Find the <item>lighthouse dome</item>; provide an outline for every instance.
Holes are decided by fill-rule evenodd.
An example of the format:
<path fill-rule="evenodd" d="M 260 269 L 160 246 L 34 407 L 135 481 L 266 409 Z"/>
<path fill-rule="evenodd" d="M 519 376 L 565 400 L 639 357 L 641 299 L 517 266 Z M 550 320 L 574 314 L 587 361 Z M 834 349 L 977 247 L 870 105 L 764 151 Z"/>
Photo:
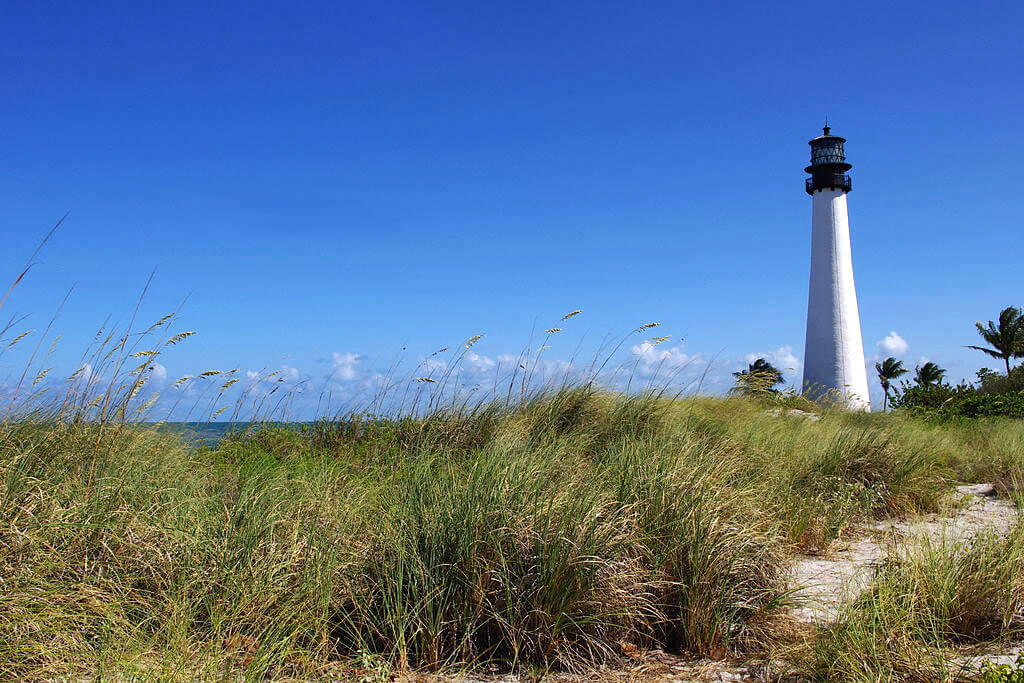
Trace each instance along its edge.
<path fill-rule="evenodd" d="M 845 164 L 845 155 L 844 148 L 845 138 L 831 135 L 829 126 L 826 126 L 822 129 L 824 134 L 813 139 L 808 143 L 811 147 L 811 165 L 816 166 L 826 164 Z"/>

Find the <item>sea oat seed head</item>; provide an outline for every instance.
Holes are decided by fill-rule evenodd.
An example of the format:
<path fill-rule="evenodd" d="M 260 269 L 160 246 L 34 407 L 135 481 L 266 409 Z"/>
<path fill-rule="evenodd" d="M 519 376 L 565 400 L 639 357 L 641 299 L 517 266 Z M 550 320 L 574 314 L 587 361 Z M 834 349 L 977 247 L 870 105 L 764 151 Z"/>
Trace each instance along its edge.
<path fill-rule="evenodd" d="M 159 393 L 156 393 L 142 405 L 138 409 L 138 413 L 142 414 L 148 411 L 156 403 L 159 398 Z"/>
<path fill-rule="evenodd" d="M 195 331 L 186 331 L 173 335 L 165 344 L 170 346 L 174 345 L 195 334 Z"/>
<path fill-rule="evenodd" d="M 22 333 L 16 337 L 8 344 L 7 348 L 10 348 L 17 344 L 20 341 L 30 334 L 35 331 L 33 328 Z"/>
<path fill-rule="evenodd" d="M 168 322 L 176 314 L 172 313 L 164 316 L 156 322 L 150 327 L 151 330 L 155 329 L 163 325 Z"/>

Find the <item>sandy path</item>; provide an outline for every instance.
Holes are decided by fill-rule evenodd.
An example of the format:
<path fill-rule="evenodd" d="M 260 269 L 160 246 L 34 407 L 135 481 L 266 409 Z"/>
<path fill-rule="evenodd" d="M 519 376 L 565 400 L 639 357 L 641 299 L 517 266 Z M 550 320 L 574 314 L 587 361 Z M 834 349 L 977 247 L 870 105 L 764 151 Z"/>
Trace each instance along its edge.
<path fill-rule="evenodd" d="M 797 555 L 793 567 L 791 585 L 802 604 L 792 612 L 799 621 L 817 624 L 828 624 L 838 618 L 844 605 L 868 587 L 874 566 L 886 556 L 886 546 L 908 537 L 925 536 L 936 541 L 946 538 L 968 539 L 983 529 L 990 528 L 1001 534 L 1006 534 L 1017 520 L 1017 511 L 1010 501 L 996 497 L 991 484 L 973 484 L 956 487 L 965 505 L 952 516 L 931 515 L 909 520 L 885 520 L 868 526 L 869 536 L 851 541 L 845 548 L 822 556 Z"/>

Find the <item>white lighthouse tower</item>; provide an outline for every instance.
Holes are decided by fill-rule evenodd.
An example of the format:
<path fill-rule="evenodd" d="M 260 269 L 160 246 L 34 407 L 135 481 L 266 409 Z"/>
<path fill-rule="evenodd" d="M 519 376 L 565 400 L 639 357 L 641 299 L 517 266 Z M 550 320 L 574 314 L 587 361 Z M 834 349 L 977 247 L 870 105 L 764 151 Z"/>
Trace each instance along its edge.
<path fill-rule="evenodd" d="M 804 170 L 812 175 L 806 179 L 805 189 L 812 197 L 812 231 L 811 264 L 803 381 L 803 395 L 816 400 L 834 400 L 851 409 L 869 411 L 870 404 L 858 306 L 853 272 L 847 202 L 847 194 L 852 188 L 850 176 L 845 173 L 853 167 L 845 161 L 844 138 L 831 135 L 827 124 L 822 135 L 811 140 L 811 164 Z"/>

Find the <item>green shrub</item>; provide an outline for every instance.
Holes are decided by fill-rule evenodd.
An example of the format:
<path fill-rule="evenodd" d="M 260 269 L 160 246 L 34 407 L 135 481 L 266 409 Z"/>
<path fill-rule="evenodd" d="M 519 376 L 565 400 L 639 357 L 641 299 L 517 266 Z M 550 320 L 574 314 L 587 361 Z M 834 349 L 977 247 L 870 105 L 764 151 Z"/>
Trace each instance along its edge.
<path fill-rule="evenodd" d="M 988 417 L 994 417 L 998 416 L 1024 419 L 1024 391 L 1017 392 L 976 394 L 958 397 L 949 404 L 941 409 L 942 413 L 951 416 L 961 416 L 969 418 Z"/>
<path fill-rule="evenodd" d="M 999 417 L 1024 418 L 1024 390 L 1014 388 L 1019 380 L 1015 375 L 1009 380 L 1004 376 L 993 373 L 979 373 L 980 381 L 977 387 L 961 385 L 955 387 L 945 383 L 926 386 L 904 385 L 903 390 L 892 398 L 892 406 L 922 416 L 943 420 L 962 418 Z M 1014 368 L 1016 374 L 1021 368 Z"/>
<path fill-rule="evenodd" d="M 989 662 L 985 662 L 982 666 L 981 671 L 983 683 L 1024 683 L 1024 655 L 1019 655 L 1014 665 L 1006 664 L 993 664 Z"/>
<path fill-rule="evenodd" d="M 929 385 L 911 385 L 904 383 L 902 389 L 894 394 L 892 398 L 892 407 L 898 409 L 907 409 L 923 411 L 933 411 L 941 408 L 962 395 L 970 391 L 968 387 L 960 386 L 955 387 L 947 383 L 940 383 Z"/>
<path fill-rule="evenodd" d="M 978 394 L 1020 392 L 1024 391 L 1024 364 L 1011 368 L 1009 375 L 1000 373 L 984 368 L 977 373 L 978 380 L 976 385 Z"/>

